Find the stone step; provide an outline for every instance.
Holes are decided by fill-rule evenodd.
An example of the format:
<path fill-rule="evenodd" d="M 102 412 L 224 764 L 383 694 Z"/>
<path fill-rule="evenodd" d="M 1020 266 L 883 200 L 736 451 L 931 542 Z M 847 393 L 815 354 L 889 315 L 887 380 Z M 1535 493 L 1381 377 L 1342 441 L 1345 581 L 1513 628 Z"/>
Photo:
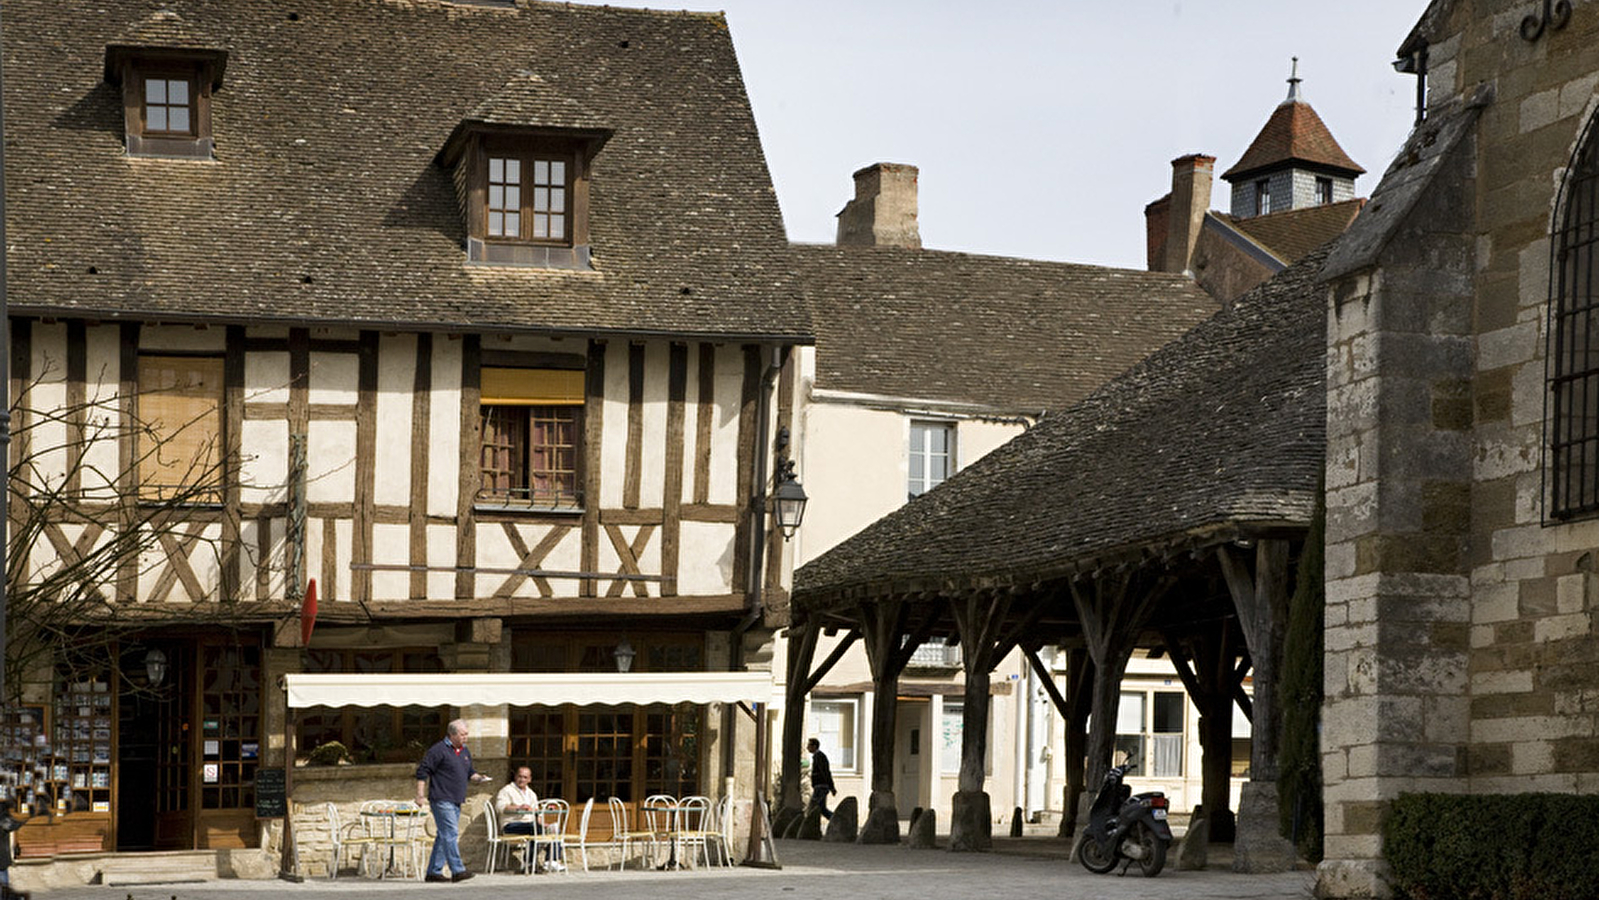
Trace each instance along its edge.
<path fill-rule="evenodd" d="M 214 851 L 191 851 L 185 852 L 139 854 L 120 854 L 113 858 L 104 859 L 99 866 L 99 882 L 104 885 L 138 885 L 207 882 L 217 878 L 217 859 Z"/>

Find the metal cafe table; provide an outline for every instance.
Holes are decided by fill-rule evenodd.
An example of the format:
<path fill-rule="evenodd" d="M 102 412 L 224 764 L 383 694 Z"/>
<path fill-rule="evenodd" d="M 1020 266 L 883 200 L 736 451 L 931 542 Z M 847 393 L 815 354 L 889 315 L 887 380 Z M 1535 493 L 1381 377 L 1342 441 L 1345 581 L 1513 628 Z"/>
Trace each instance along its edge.
<path fill-rule="evenodd" d="M 380 801 L 363 802 L 360 812 L 369 837 L 374 838 L 372 846 L 380 848 L 386 846 L 388 851 L 386 860 L 380 856 L 378 878 L 385 878 L 392 875 L 404 878 L 419 877 L 421 868 L 415 837 L 421 822 L 429 815 L 428 811 L 408 801 Z M 395 850 L 404 850 L 404 855 L 397 863 Z"/>

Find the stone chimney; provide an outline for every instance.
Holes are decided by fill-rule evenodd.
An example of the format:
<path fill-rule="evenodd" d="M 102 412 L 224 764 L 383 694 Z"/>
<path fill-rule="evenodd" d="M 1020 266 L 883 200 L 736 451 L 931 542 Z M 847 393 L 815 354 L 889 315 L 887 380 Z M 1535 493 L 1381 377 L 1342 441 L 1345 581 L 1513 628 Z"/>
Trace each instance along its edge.
<path fill-rule="evenodd" d="M 1190 154 L 1172 161 L 1172 187 L 1167 218 L 1167 231 L 1164 250 L 1164 262 L 1159 270 L 1176 273 L 1188 272 L 1204 218 L 1210 204 L 1215 157 L 1199 154 Z"/>
<path fill-rule="evenodd" d="M 905 164 L 877 163 L 854 172 L 855 196 L 838 215 L 837 246 L 890 246 L 921 248 L 917 216 L 917 167 Z"/>

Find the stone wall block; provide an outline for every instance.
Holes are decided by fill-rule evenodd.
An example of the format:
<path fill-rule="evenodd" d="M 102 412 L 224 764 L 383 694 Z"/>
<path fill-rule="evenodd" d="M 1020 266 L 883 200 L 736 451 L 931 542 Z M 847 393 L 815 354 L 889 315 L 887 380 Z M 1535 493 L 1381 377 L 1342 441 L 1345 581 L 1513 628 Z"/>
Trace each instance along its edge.
<path fill-rule="evenodd" d="M 1543 420 L 1543 401 L 1547 386 L 1544 377 L 1544 370 L 1542 364 L 1528 364 L 1518 368 L 1512 376 L 1512 409 L 1511 424 L 1517 426 L 1540 426 Z M 1531 442 L 1536 443 L 1538 439 L 1535 435 Z"/>
<path fill-rule="evenodd" d="M 1525 739 L 1529 735 L 1537 735 L 1541 738 L 1551 740 L 1574 737 L 1590 737 L 1593 723 L 1579 718 L 1559 716 L 1525 716 L 1493 720 L 1478 720 L 1473 723 L 1473 740 L 1480 742 L 1503 742 L 1510 743 Z"/>
<path fill-rule="evenodd" d="M 1330 653 L 1349 650 L 1356 648 L 1370 648 L 1376 644 L 1378 635 L 1377 626 L 1373 624 L 1341 627 L 1332 632 L 1327 632 L 1324 637 L 1325 650 Z"/>
<path fill-rule="evenodd" d="M 1473 720 L 1502 719 L 1521 717 L 1532 715 L 1553 715 L 1558 713 L 1552 693 L 1534 693 L 1529 691 L 1518 693 L 1486 694 L 1472 696 L 1470 704 L 1470 714 Z"/>
<path fill-rule="evenodd" d="M 1511 760 L 1510 773 L 1531 775 L 1548 772 L 1553 768 L 1554 762 L 1553 744 L 1546 741 L 1524 741 L 1511 745 Z"/>
<path fill-rule="evenodd" d="M 1595 576 L 1590 573 L 1580 573 L 1556 578 L 1556 606 L 1559 613 L 1575 613 L 1589 608 L 1595 589 Z"/>
<path fill-rule="evenodd" d="M 1478 477 L 1486 479 L 1501 479 L 1536 471 L 1540 464 L 1541 452 L 1538 437 L 1523 430 L 1485 423 L 1476 431 L 1475 470 Z"/>
<path fill-rule="evenodd" d="M 1534 639 L 1541 642 L 1588 636 L 1593 633 L 1593 618 L 1585 612 L 1572 614 L 1549 616 L 1537 621 L 1534 627 Z"/>
<path fill-rule="evenodd" d="M 1550 615 L 1556 611 L 1557 599 L 1556 585 L 1554 579 L 1546 578 L 1520 580 L 1518 593 L 1519 609 L 1523 617 L 1538 617 Z"/>
<path fill-rule="evenodd" d="M 1559 117 L 1559 89 L 1550 89 L 1525 97 L 1518 106 L 1519 117 L 1518 128 L 1524 134 L 1551 124 Z"/>
<path fill-rule="evenodd" d="M 1599 73 L 1590 73 L 1566 83 L 1560 90 L 1558 117 L 1563 118 L 1578 115 L 1584 111 L 1599 86 Z"/>
<path fill-rule="evenodd" d="M 1476 367 L 1480 373 L 1531 361 L 1539 355 L 1542 349 L 1539 340 L 1541 330 L 1536 321 L 1527 321 L 1479 335 L 1477 339 L 1477 356 Z M 1545 262 L 1541 275 L 1546 286 L 1547 280 L 1547 264 L 1548 242 L 1544 241 L 1541 248 Z M 1522 254 L 1524 270 L 1528 254 L 1525 249 Z"/>
<path fill-rule="evenodd" d="M 1531 671 L 1493 671 L 1489 672 L 1473 672 L 1471 676 L 1471 687 L 1473 695 L 1512 694 L 1526 693 L 1533 690 L 1533 675 Z"/>
<path fill-rule="evenodd" d="M 1347 748 L 1375 743 L 1378 737 L 1377 717 L 1378 707 L 1375 699 L 1367 695 L 1341 696 L 1334 702 L 1329 703 L 1323 711 L 1322 736 L 1322 746 Z"/>
<path fill-rule="evenodd" d="M 1326 603 L 1330 606 L 1349 603 L 1354 600 L 1374 595 L 1382 585 L 1381 575 L 1376 574 L 1365 575 L 1334 580 L 1329 579 L 1325 589 Z"/>
<path fill-rule="evenodd" d="M 1334 544 L 1330 544 L 1325 548 L 1324 573 L 1327 579 L 1351 580 L 1355 573 L 1356 561 L 1355 546 L 1347 541 Z"/>

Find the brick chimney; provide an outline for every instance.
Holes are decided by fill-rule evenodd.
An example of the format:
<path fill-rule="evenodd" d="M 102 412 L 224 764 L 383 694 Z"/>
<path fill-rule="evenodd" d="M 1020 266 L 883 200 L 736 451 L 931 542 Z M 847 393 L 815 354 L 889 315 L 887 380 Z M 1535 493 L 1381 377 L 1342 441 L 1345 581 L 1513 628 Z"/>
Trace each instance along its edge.
<path fill-rule="evenodd" d="M 855 195 L 838 215 L 837 246 L 890 246 L 921 248 L 917 216 L 917 167 L 905 164 L 877 163 L 854 172 Z"/>
<path fill-rule="evenodd" d="M 1153 272 L 1164 271 L 1166 242 L 1168 237 L 1169 218 L 1171 195 L 1169 194 L 1147 204 L 1144 211 L 1146 222 L 1146 249 L 1147 269 Z"/>
<path fill-rule="evenodd" d="M 1167 214 L 1167 230 L 1164 249 L 1164 261 L 1158 270 L 1176 273 L 1189 272 L 1194 250 L 1204 218 L 1210 204 L 1215 157 L 1200 154 L 1191 154 L 1172 160 L 1172 187 Z"/>

